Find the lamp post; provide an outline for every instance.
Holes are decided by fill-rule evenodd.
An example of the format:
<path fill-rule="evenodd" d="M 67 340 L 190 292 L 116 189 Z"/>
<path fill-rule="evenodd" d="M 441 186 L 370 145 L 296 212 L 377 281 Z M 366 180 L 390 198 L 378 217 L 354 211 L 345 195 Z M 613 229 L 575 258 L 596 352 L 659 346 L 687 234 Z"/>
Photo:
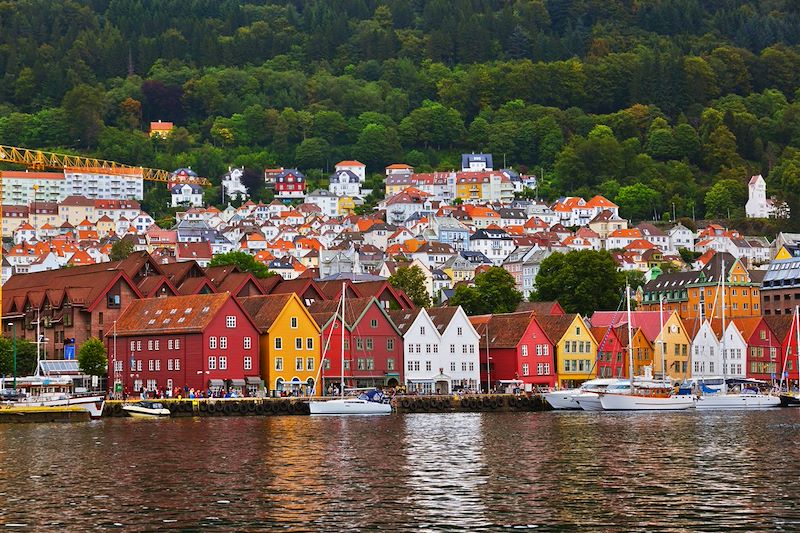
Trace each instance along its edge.
<path fill-rule="evenodd" d="M 8 325 L 12 327 L 13 334 L 12 332 L 13 360 L 13 389 L 17 390 L 16 389 L 17 383 L 17 355 L 16 332 L 16 323 L 9 322 Z"/>

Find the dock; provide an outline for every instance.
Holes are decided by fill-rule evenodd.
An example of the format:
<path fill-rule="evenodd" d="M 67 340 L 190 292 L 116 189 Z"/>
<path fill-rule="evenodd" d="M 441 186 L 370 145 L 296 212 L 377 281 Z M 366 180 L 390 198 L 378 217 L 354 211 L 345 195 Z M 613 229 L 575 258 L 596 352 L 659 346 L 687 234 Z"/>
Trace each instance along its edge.
<path fill-rule="evenodd" d="M 36 423 L 59 422 L 85 422 L 90 420 L 90 416 L 89 412 L 78 407 L 32 407 L 8 407 L 0 408 L 0 424 L 5 423 Z"/>

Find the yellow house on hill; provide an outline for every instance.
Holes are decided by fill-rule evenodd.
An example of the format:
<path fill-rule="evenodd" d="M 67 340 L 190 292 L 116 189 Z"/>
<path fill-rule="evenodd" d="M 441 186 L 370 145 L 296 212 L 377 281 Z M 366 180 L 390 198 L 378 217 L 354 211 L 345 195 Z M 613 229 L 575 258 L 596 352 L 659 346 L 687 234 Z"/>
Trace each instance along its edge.
<path fill-rule="evenodd" d="M 318 375 L 320 356 L 320 329 L 297 295 L 293 293 L 240 298 L 239 302 L 257 326 L 260 333 L 259 344 L 261 376 L 269 393 L 274 394 L 285 392 L 309 395 L 314 387 Z"/>

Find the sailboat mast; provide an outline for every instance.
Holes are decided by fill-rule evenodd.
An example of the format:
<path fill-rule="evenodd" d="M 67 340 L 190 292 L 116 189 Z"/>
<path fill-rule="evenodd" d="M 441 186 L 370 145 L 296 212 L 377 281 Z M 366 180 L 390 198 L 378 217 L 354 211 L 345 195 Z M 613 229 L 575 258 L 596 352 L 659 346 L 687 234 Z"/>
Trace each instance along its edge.
<path fill-rule="evenodd" d="M 345 300 L 346 282 L 343 282 L 342 286 L 341 307 L 341 326 L 342 330 L 341 335 L 341 380 L 340 384 L 341 388 L 341 396 L 345 397 L 345 350 L 344 346 L 346 322 L 345 317 Z"/>
<path fill-rule="evenodd" d="M 663 295 L 661 295 L 659 300 L 660 330 L 661 359 L 662 367 L 662 380 L 665 384 L 667 377 L 666 370 L 665 350 L 664 331 L 663 303 Z"/>
<path fill-rule="evenodd" d="M 798 391 L 800 391 L 800 306 L 796 306 L 795 317 L 796 348 L 798 359 Z M 788 378 L 787 380 L 787 390 L 788 388 Z"/>
<path fill-rule="evenodd" d="M 41 335 L 40 327 L 41 321 L 40 315 L 40 311 L 37 307 L 37 317 L 36 340 L 36 367 L 33 375 L 39 377 L 40 373 L 40 357 Z"/>
<path fill-rule="evenodd" d="M 721 322 L 722 338 L 721 342 L 722 358 L 723 381 L 726 381 L 727 367 L 726 347 L 725 338 L 725 281 L 726 275 L 724 258 L 722 259 L 721 278 L 721 297 L 722 301 L 721 310 L 722 308 L 721 317 Z M 724 389 L 726 384 L 722 385 Z"/>
<path fill-rule="evenodd" d="M 626 283 L 627 314 L 628 343 L 629 372 L 629 374 L 631 393 L 633 393 L 634 373 L 632 339 L 631 308 L 630 297 L 630 286 Z"/>

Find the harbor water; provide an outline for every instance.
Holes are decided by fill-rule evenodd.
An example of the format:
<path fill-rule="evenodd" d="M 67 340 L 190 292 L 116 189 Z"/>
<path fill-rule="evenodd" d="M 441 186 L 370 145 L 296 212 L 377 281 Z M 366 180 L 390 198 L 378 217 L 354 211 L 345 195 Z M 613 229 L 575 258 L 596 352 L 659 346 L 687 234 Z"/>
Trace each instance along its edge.
<path fill-rule="evenodd" d="M 500 531 L 520 529 L 547 531 L 756 531 L 800 529 L 800 494 L 795 477 L 800 470 L 800 409 L 777 409 L 751 412 L 689 412 L 653 414 L 563 413 L 471 413 L 394 415 L 382 417 L 322 418 L 305 417 L 195 418 L 156 420 L 115 419 L 73 424 L 9 425 L 0 427 L 0 526 L 40 531 L 153 530 L 200 531 Z"/>

